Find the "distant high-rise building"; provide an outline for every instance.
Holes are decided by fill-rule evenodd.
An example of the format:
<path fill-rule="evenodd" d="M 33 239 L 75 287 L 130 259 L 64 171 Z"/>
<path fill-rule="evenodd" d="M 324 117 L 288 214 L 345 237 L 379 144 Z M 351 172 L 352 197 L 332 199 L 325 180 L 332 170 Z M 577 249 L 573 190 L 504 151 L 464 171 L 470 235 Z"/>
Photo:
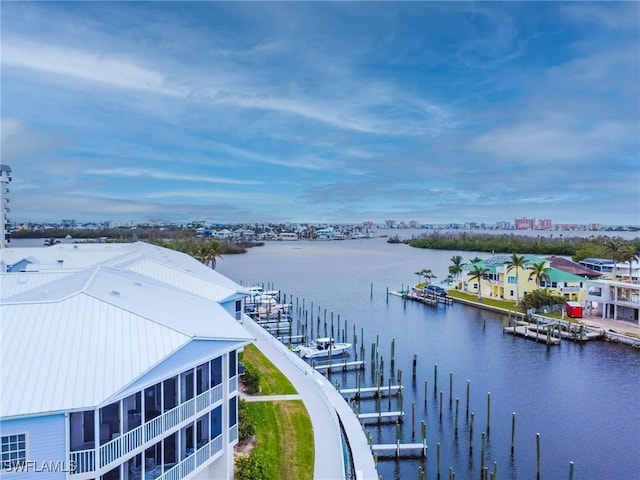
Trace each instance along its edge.
<path fill-rule="evenodd" d="M 8 216 L 10 211 L 9 204 L 10 201 L 9 196 L 10 190 L 9 185 L 12 180 L 11 173 L 11 168 L 7 165 L 0 165 L 0 223 L 2 230 L 2 238 L 0 241 L 0 248 L 3 248 L 7 247 L 10 240 L 10 228 Z"/>
<path fill-rule="evenodd" d="M 535 225 L 535 218 L 530 218 L 532 219 L 526 218 L 515 218 L 514 221 L 514 225 L 516 230 L 521 230 L 534 229 Z"/>
<path fill-rule="evenodd" d="M 552 221 L 549 219 L 539 219 L 537 223 L 537 229 L 543 230 L 547 230 L 551 229 Z"/>

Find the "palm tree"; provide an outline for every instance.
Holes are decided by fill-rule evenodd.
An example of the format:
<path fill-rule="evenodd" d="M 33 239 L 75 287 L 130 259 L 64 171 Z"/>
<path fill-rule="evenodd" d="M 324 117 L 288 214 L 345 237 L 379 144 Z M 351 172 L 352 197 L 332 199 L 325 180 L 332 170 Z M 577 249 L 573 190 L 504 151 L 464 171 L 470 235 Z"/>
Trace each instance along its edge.
<path fill-rule="evenodd" d="M 215 269 L 216 263 L 216 257 L 222 257 L 222 245 L 220 241 L 214 240 L 210 240 L 208 241 L 202 242 L 197 247 L 195 256 L 199 260 L 206 265 L 212 267 L 210 268 Z"/>
<path fill-rule="evenodd" d="M 419 281 L 418 282 L 419 285 L 421 283 L 422 273 L 422 271 L 418 271 L 414 273 L 418 276 Z"/>
<path fill-rule="evenodd" d="M 449 272 L 453 277 L 458 278 L 462 271 L 463 271 L 463 267 L 464 265 L 462 256 L 458 255 L 454 255 L 450 260 L 452 264 L 449 268 Z"/>
<path fill-rule="evenodd" d="M 474 264 L 479 262 L 483 260 L 481 259 L 480 258 L 476 256 L 477 257 L 472 258 L 470 261 L 471 264 Z"/>
<path fill-rule="evenodd" d="M 545 260 L 540 262 L 531 264 L 528 268 L 531 272 L 528 279 L 529 281 L 535 279 L 536 285 L 541 286 L 542 281 L 549 282 L 550 278 L 548 274 L 549 269 L 546 265 Z"/>
<path fill-rule="evenodd" d="M 484 266 L 478 265 L 475 261 L 472 266 L 472 270 L 468 272 L 468 276 L 469 276 L 471 280 L 478 280 L 478 300 L 482 299 L 481 294 L 481 280 L 485 278 L 489 271 L 489 268 Z"/>
<path fill-rule="evenodd" d="M 634 261 L 640 261 L 640 254 L 636 249 L 634 245 L 628 244 L 623 247 L 621 251 L 620 256 L 621 261 L 625 262 L 629 262 L 629 281 L 631 282 L 633 281 L 632 276 L 632 265 Z"/>
<path fill-rule="evenodd" d="M 614 264 L 613 269 L 613 273 L 614 281 L 617 277 L 616 273 L 617 269 L 617 261 L 620 260 L 620 256 L 624 247 L 623 242 L 619 239 L 614 238 L 607 241 L 604 246 L 606 251 L 612 258 Z"/>
<path fill-rule="evenodd" d="M 438 277 L 433 273 L 431 269 L 423 269 L 421 272 L 422 276 L 426 277 L 425 278 L 425 283 L 429 285 L 430 281 Z"/>
<path fill-rule="evenodd" d="M 518 306 L 519 304 L 519 282 L 518 273 L 519 269 L 525 269 L 526 260 L 524 256 L 519 256 L 515 253 L 513 253 L 510 260 L 506 262 L 507 272 L 508 274 L 512 269 L 516 269 L 516 301 L 515 305 Z"/>

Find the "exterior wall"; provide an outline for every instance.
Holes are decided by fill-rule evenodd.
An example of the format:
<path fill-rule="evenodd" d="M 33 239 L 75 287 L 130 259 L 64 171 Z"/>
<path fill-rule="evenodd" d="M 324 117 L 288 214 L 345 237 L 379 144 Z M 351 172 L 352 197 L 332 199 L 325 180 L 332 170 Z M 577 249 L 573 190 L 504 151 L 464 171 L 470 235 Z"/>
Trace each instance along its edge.
<path fill-rule="evenodd" d="M 4 469 L 0 475 L 4 479 L 10 480 L 37 479 L 57 480 L 66 478 L 68 470 L 73 470 L 74 466 L 67 461 L 66 450 L 66 423 L 64 414 L 53 415 L 5 420 L 0 421 L 0 434 L 3 436 L 26 433 L 27 461 L 23 471 L 6 472 Z"/>
<path fill-rule="evenodd" d="M 8 215 L 10 211 L 9 185 L 12 179 L 11 176 L 11 168 L 7 165 L 0 165 L 0 232 L 1 236 L 0 241 L 0 248 L 8 247 L 9 239 L 9 222 Z"/>

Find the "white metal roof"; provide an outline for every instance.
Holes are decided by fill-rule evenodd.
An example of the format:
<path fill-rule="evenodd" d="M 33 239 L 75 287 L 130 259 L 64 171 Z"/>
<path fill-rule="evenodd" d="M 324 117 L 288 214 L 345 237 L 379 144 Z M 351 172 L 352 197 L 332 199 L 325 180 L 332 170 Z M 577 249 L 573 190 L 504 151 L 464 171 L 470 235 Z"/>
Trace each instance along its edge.
<path fill-rule="evenodd" d="M 56 276 L 50 271 L 45 274 L 15 273 L 2 275 L 3 298 L 0 304 L 0 386 L 0 417 L 6 417 L 87 408 L 97 405 L 136 380 L 189 342 L 198 339 L 235 342 L 239 346 L 252 340 L 251 336 L 222 306 L 203 295 L 189 292 L 185 285 L 179 288 L 136 272 L 100 265 L 73 273 Z M 32 281 L 29 288 L 17 288 L 20 275 L 27 279 L 27 284 L 40 274 L 52 281 Z M 4 285 L 8 278 L 14 295 L 4 295 Z"/>

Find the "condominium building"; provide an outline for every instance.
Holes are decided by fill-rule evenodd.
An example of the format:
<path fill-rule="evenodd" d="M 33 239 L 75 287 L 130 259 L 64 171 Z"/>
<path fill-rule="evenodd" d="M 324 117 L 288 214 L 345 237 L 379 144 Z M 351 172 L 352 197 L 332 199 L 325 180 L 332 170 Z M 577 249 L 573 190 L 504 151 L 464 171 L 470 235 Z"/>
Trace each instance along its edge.
<path fill-rule="evenodd" d="M 7 165 L 0 164 L 0 222 L 2 237 L 0 240 L 0 249 L 6 247 L 10 240 L 10 224 L 8 216 L 10 209 L 9 205 L 10 201 L 9 195 L 10 191 L 10 182 L 12 181 L 11 172 L 11 168 Z"/>
<path fill-rule="evenodd" d="M 1 473 L 13 479 L 39 478 L 47 471 L 46 478 L 83 480 L 192 479 L 233 479 L 233 448 L 238 438 L 238 352 L 253 339 L 241 324 L 241 301 L 248 292 L 242 287 L 185 254 L 139 242 L 131 244 L 66 244 L 37 248 L 5 248 L 0 255 L 3 267 L 0 304 L 2 365 L 0 401 Z"/>

